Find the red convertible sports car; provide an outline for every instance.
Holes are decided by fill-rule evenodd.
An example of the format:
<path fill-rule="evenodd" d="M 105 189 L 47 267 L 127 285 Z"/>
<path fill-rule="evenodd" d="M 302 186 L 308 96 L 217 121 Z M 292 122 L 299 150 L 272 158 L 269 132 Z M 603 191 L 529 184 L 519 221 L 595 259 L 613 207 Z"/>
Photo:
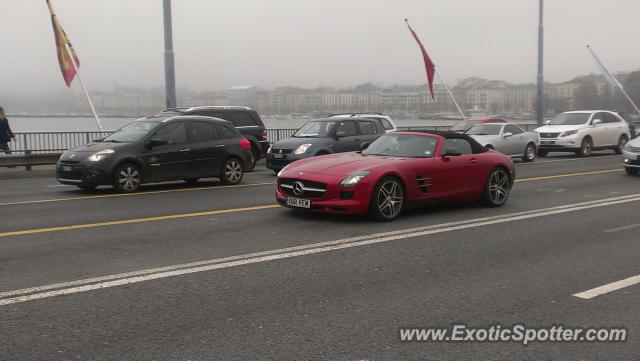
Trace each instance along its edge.
<path fill-rule="evenodd" d="M 486 149 L 469 136 L 451 132 L 394 132 L 381 137 L 360 152 L 333 154 L 299 160 L 282 169 L 278 175 L 276 198 L 281 205 L 298 209 L 320 210 L 337 214 L 368 214 L 375 220 L 390 221 L 396 218 L 405 207 L 433 204 L 437 201 L 448 200 L 463 200 L 480 201 L 490 207 L 502 206 L 506 201 L 515 178 L 515 171 L 511 158 L 495 151 Z"/>

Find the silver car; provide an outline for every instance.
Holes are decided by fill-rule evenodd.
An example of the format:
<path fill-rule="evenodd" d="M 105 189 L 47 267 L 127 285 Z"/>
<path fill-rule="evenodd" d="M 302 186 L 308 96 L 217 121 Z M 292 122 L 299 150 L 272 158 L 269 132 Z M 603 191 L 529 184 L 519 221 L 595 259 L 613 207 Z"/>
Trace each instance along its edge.
<path fill-rule="evenodd" d="M 513 158 L 520 158 L 526 162 L 532 162 L 536 157 L 537 151 L 539 144 L 539 137 L 537 132 L 526 132 L 516 125 L 511 123 L 484 123 L 475 125 L 464 133 L 467 134 L 486 147 L 510 156 Z"/>
<path fill-rule="evenodd" d="M 638 175 L 640 172 L 640 136 L 627 143 L 623 149 L 624 166 L 627 173 L 631 175 Z"/>

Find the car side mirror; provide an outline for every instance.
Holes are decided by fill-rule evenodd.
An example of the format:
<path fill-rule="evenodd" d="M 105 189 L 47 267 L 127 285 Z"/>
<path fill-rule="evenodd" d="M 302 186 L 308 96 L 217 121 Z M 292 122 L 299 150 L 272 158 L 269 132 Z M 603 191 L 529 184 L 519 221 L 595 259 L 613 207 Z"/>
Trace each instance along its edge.
<path fill-rule="evenodd" d="M 462 154 L 462 153 L 459 149 L 455 148 L 447 148 L 444 154 L 443 153 L 443 157 L 454 157 L 461 156 Z"/>
<path fill-rule="evenodd" d="M 336 132 L 335 136 L 338 138 L 346 137 L 347 135 L 348 134 L 344 131 L 340 131 Z"/>
<path fill-rule="evenodd" d="M 503 138 L 508 138 L 513 136 L 513 133 L 509 132 L 503 134 Z"/>
<path fill-rule="evenodd" d="M 154 147 L 160 146 L 168 144 L 168 141 L 164 140 L 156 139 L 151 139 L 145 143 L 146 147 L 150 149 Z"/>
<path fill-rule="evenodd" d="M 544 123 L 545 125 L 549 125 L 551 122 L 551 120 L 548 120 L 544 121 Z"/>
<path fill-rule="evenodd" d="M 596 126 L 595 125 L 601 124 L 603 123 L 601 119 L 595 119 L 592 121 L 592 125 Z"/>

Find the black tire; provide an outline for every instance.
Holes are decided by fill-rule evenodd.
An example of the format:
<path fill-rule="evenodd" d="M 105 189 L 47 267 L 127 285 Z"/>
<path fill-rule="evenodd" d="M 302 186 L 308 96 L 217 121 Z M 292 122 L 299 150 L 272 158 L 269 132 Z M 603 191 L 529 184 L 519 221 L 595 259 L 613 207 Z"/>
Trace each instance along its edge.
<path fill-rule="evenodd" d="M 485 189 L 482 198 L 482 203 L 488 207 L 499 207 L 505 204 L 508 198 L 512 185 L 511 180 L 507 172 L 504 168 L 499 167 L 493 169 L 490 173 L 485 185 Z"/>
<path fill-rule="evenodd" d="M 85 191 L 92 191 L 96 189 L 98 187 L 95 185 L 77 185 L 78 188 Z"/>
<path fill-rule="evenodd" d="M 133 193 L 139 191 L 142 181 L 142 173 L 139 167 L 132 163 L 123 163 L 117 167 L 114 173 L 114 177 L 113 186 L 116 191 L 123 193 Z"/>
<path fill-rule="evenodd" d="M 624 134 L 619 137 L 618 144 L 614 150 L 616 152 L 614 153 L 619 155 L 623 153 L 623 149 L 627 142 L 628 142 L 628 137 Z"/>
<path fill-rule="evenodd" d="M 185 182 L 189 184 L 194 184 L 198 182 L 199 180 L 199 178 L 193 178 L 191 179 L 184 179 L 184 183 Z"/>
<path fill-rule="evenodd" d="M 638 176 L 636 175 L 640 174 L 640 168 L 629 167 L 625 167 L 625 169 L 626 173 L 633 176 Z"/>
<path fill-rule="evenodd" d="M 536 157 L 537 151 L 536 147 L 534 143 L 529 143 L 525 149 L 525 151 L 522 159 L 523 159 L 524 162 L 530 162 L 534 161 Z"/>
<path fill-rule="evenodd" d="M 244 175 L 244 168 L 242 162 L 237 158 L 232 157 L 226 160 L 223 165 L 221 170 L 220 179 L 224 184 L 231 185 L 239 184 L 242 180 Z"/>
<path fill-rule="evenodd" d="M 549 153 L 548 150 L 540 149 L 538 149 L 537 154 L 537 156 L 542 157 L 546 157 L 548 154 Z"/>
<path fill-rule="evenodd" d="M 376 221 L 387 222 L 394 220 L 401 213 L 404 203 L 404 187 L 401 181 L 395 177 L 388 176 L 381 179 L 376 186 L 372 195 L 369 208 L 369 216 Z"/>
<path fill-rule="evenodd" d="M 256 150 L 252 148 L 249 152 L 251 156 L 250 160 L 248 162 L 245 166 L 244 170 L 246 171 L 244 172 L 249 172 L 253 171 L 256 165 L 259 155 L 257 155 Z"/>
<path fill-rule="evenodd" d="M 577 156 L 582 157 L 587 157 L 591 155 L 591 153 L 593 146 L 593 142 L 591 138 L 589 137 L 584 137 L 581 143 L 580 149 L 576 152 Z"/>

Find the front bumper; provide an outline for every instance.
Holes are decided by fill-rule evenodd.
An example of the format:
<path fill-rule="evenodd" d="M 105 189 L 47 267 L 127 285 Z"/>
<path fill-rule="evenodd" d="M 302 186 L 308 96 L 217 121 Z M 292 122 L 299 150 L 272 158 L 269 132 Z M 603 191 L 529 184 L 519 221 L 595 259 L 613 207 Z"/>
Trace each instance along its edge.
<path fill-rule="evenodd" d="M 283 178 L 278 180 L 278 185 L 276 191 L 276 199 L 279 204 L 283 206 L 298 210 L 322 211 L 334 214 L 359 215 L 368 213 L 371 195 L 373 190 L 371 185 L 362 182 L 352 187 L 343 187 L 335 183 L 335 180 L 328 176 L 315 174 L 313 177 L 297 178 L 293 181 L 320 183 L 325 185 L 325 193 L 319 194 L 296 196 L 292 190 L 282 187 L 283 181 L 291 181 L 293 178 Z M 309 200 L 311 204 L 311 208 L 300 208 L 287 205 L 287 200 L 289 197 Z"/>
<path fill-rule="evenodd" d="M 104 170 L 90 165 L 80 164 L 67 164 L 59 162 L 56 165 L 56 177 L 59 182 L 63 184 L 84 186 L 105 185 L 111 184 L 111 175 Z"/>
<path fill-rule="evenodd" d="M 574 136 L 567 136 L 569 137 L 564 137 L 544 139 L 540 139 L 539 145 L 539 149 L 550 151 L 556 150 L 557 151 L 570 151 L 579 150 L 581 145 L 578 137 Z"/>
<path fill-rule="evenodd" d="M 305 154 L 296 155 L 292 153 L 286 154 L 281 154 L 267 153 L 266 158 L 266 168 L 270 169 L 276 172 L 278 172 L 289 164 L 301 159 L 307 158 L 307 155 Z"/>

